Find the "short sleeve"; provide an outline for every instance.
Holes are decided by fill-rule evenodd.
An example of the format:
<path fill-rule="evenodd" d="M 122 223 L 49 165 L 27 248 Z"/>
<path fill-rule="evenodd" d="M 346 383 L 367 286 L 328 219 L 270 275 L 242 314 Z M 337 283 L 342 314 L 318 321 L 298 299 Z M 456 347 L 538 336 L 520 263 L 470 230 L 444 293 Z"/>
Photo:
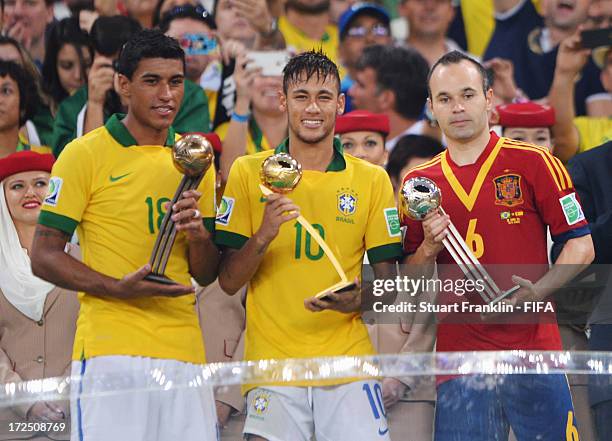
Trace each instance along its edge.
<path fill-rule="evenodd" d="M 539 154 L 534 156 L 534 168 L 532 178 L 532 186 L 537 208 L 545 224 L 549 226 L 552 237 L 555 242 L 564 242 L 570 239 L 586 235 L 590 232 L 578 195 L 573 185 L 570 175 L 561 161 L 546 151 L 543 151 Z"/>
<path fill-rule="evenodd" d="M 401 237 L 400 222 L 398 212 L 393 195 L 393 190 L 391 182 L 384 170 L 377 168 L 373 180 L 372 187 L 372 192 L 368 222 L 366 229 L 365 242 L 369 262 L 373 264 L 386 260 L 399 258 L 402 254 L 401 247 Z"/>
<path fill-rule="evenodd" d="M 218 209 L 216 219 L 216 227 L 215 240 L 218 245 L 236 249 L 240 249 L 248 240 L 253 235 L 252 218 L 247 184 L 248 178 L 248 172 L 245 166 L 244 161 L 239 158 L 233 164 L 231 168 L 223 196 Z"/>
<path fill-rule="evenodd" d="M 52 169 L 48 192 L 43 204 L 42 210 L 38 222 L 43 225 L 60 230 L 68 234 L 72 234 L 81 220 L 84 211 L 88 204 L 94 179 L 93 172 L 96 168 L 94 161 L 88 149 L 77 140 L 68 144 L 60 157 L 55 163 Z"/>

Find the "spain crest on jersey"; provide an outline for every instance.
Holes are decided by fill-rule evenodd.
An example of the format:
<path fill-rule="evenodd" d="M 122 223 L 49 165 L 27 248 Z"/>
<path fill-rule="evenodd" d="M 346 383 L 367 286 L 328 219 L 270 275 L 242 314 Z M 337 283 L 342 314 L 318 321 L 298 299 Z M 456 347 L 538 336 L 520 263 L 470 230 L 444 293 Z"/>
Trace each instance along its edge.
<path fill-rule="evenodd" d="M 357 206 L 357 197 L 353 192 L 349 191 L 342 191 L 337 196 L 337 205 L 338 209 L 344 216 L 348 216 L 354 214 L 356 210 Z"/>
<path fill-rule="evenodd" d="M 495 198 L 496 196 L 495 204 L 510 207 L 522 204 L 524 202 L 520 185 L 521 176 L 513 174 L 509 174 L 500 176 L 494 179 L 495 187 Z"/>

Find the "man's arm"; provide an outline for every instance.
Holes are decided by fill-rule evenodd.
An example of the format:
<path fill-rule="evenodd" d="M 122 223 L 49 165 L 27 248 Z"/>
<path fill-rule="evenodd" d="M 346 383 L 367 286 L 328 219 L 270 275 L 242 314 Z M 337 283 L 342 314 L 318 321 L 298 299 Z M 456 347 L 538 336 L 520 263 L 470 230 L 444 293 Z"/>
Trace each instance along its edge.
<path fill-rule="evenodd" d="M 219 284 L 224 292 L 233 296 L 239 289 L 247 284 L 255 274 L 270 244 L 278 234 L 281 225 L 299 216 L 299 208 L 289 199 L 278 194 L 273 194 L 266 197 L 266 205 L 261 225 L 258 231 L 238 250 L 226 248 L 222 254 L 219 275 Z"/>
<path fill-rule="evenodd" d="M 85 292 L 92 295 L 120 298 L 132 298 L 146 296 L 179 296 L 194 292 L 193 286 L 173 285 L 163 285 L 143 280 L 151 269 L 149 263 L 135 272 L 127 275 L 120 280 L 109 277 L 93 270 L 64 251 L 65 247 L 70 235 L 58 229 L 45 226 L 39 224 L 36 230 L 32 250 L 31 260 L 33 273 L 57 286 L 71 290 Z"/>
<path fill-rule="evenodd" d="M 175 223 L 177 232 L 182 232 L 186 235 L 188 243 L 188 255 L 189 271 L 192 276 L 201 286 L 205 286 L 211 283 L 216 279 L 219 262 L 219 251 L 214 243 L 212 233 L 207 230 L 203 224 L 201 214 L 198 209 L 198 202 L 202 194 L 196 190 L 188 190 L 183 195 L 183 199 L 179 200 L 172 208 L 174 212 L 172 219 Z"/>
<path fill-rule="evenodd" d="M 591 234 L 568 240 L 555 263 L 545 275 L 534 284 L 534 283 L 513 275 L 513 281 L 521 286 L 521 289 L 513 296 L 508 301 L 514 305 L 523 303 L 529 301 L 543 301 L 557 290 L 562 287 L 583 271 L 593 261 L 595 254 Z"/>

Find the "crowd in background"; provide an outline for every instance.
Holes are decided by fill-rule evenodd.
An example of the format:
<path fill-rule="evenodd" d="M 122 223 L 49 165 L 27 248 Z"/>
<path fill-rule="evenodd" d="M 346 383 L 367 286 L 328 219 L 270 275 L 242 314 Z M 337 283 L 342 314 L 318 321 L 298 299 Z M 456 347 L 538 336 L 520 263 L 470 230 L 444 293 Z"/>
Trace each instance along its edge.
<path fill-rule="evenodd" d="M 142 28 L 156 28 L 179 41 L 186 53 L 185 96 L 173 125 L 178 133 L 216 131 L 223 146 L 216 154 L 217 186 L 223 188 L 233 162 L 240 156 L 274 148 L 288 136 L 287 115 L 279 109 L 280 71 L 268 70 L 266 64 L 312 48 L 321 48 L 339 66 L 342 89 L 347 97 L 346 112 L 354 118 L 336 127 L 345 152 L 386 168 L 396 192 L 407 170 L 427 161 L 444 150 L 444 139 L 427 107 L 429 68 L 444 54 L 456 49 L 483 61 L 493 86 L 495 104 L 490 113 L 490 125 L 502 135 L 547 147 L 565 163 L 587 150 L 608 148 L 612 137 L 612 46 L 588 47 L 581 32 L 612 27 L 612 0 L 402 0 L 395 2 L 356 3 L 350 0 L 68 0 L 0 0 L 0 159 L 21 152 L 52 153 L 57 159 L 69 142 L 101 126 L 115 113 L 126 113 L 126 105 L 116 91 L 115 62 L 124 44 Z M 48 297 L 45 310 L 26 317 L 0 294 L 0 383 L 67 374 L 77 312 L 76 293 L 56 293 Z M 198 303 L 208 361 L 240 360 L 244 322 L 244 296 L 224 296 L 217 283 L 198 291 Z M 240 432 L 239 422 L 232 430 L 233 416 L 243 411 L 244 403 L 237 390 L 225 389 L 216 395 L 218 416 L 229 437 Z M 8 193 L 0 205 L 0 216 L 11 217 L 22 248 L 30 248 L 35 220 L 15 214 Z M 24 419 L 58 421 L 68 418 L 67 409 L 39 402 L 34 406 L 13 410 Z M 611 245 L 609 230 L 612 209 L 609 199 L 591 201 L 607 219 L 600 237 L 594 236 L 599 263 L 612 263 L 604 250 Z M 411 403 L 412 428 L 433 416 L 433 392 L 425 391 L 402 401 Z M 580 421 L 591 421 L 590 410 L 584 379 L 570 379 Z M 564 328 L 561 332 L 567 349 L 588 349 L 585 326 Z M 350 137 L 360 116 L 367 131 L 381 136 Z M 597 440 L 593 424 L 582 423 L 581 440 Z M 384 331 L 372 331 L 373 339 L 384 345 Z M 3 174 L 5 192 L 11 185 L 11 175 Z M 44 163 L 35 170 L 49 174 L 51 165 Z M 383 352 L 401 351 L 401 344 L 391 348 L 378 347 Z M 405 340 L 411 326 L 399 324 Z M 1 248 L 10 246 L 2 234 Z M 27 154 L 18 160 L 33 161 Z M 224 316 L 209 311 L 223 310 Z"/>

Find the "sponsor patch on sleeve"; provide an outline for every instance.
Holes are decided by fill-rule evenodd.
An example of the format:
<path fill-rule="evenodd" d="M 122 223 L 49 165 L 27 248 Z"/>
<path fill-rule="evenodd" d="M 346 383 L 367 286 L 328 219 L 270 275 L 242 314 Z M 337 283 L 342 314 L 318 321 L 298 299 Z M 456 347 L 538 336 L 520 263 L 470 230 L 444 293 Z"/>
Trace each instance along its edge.
<path fill-rule="evenodd" d="M 388 232 L 390 237 L 397 237 L 401 236 L 400 222 L 398 213 L 397 208 L 393 207 L 394 208 L 387 208 L 383 209 Z"/>
<path fill-rule="evenodd" d="M 579 202 L 576 197 L 576 193 L 574 192 L 559 199 L 562 209 L 568 225 L 573 225 L 585 219 L 584 213 Z"/>
<path fill-rule="evenodd" d="M 43 203 L 52 206 L 57 206 L 63 182 L 62 178 L 58 177 L 51 177 L 49 181 L 48 193 Z"/>
<path fill-rule="evenodd" d="M 216 224 L 226 226 L 229 224 L 230 220 L 233 210 L 235 202 L 234 198 L 223 196 L 220 204 L 217 211 L 216 220 Z"/>

